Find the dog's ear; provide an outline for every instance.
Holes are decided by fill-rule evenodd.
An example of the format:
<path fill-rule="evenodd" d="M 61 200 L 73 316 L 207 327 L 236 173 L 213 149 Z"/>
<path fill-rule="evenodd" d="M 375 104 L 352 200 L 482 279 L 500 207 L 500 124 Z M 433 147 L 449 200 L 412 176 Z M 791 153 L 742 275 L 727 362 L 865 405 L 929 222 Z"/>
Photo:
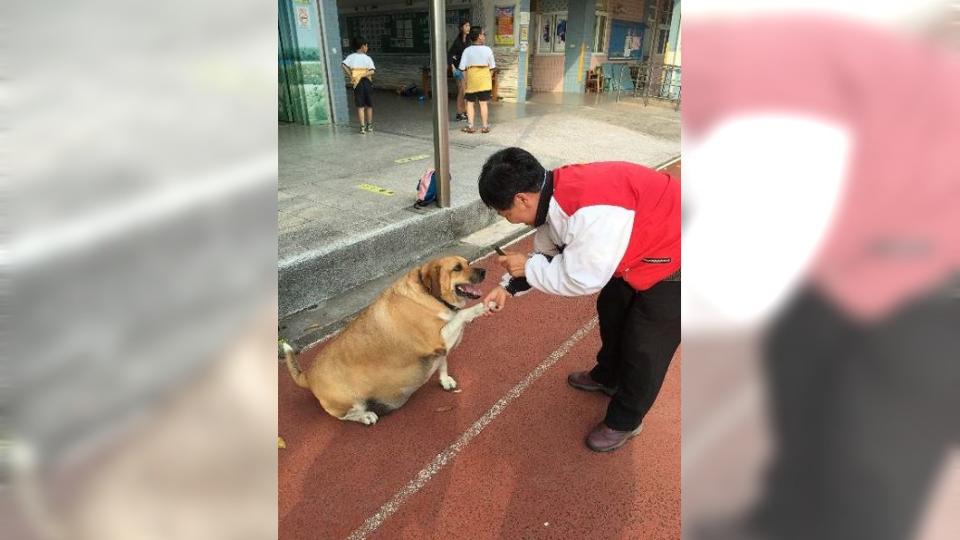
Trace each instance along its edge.
<path fill-rule="evenodd" d="M 419 273 L 421 282 L 427 290 L 430 295 L 440 299 L 442 294 L 442 290 L 440 286 L 440 281 L 441 265 L 435 261 L 430 261 L 421 266 Z"/>
<path fill-rule="evenodd" d="M 431 272 L 431 288 L 435 297 L 442 300 L 444 292 L 443 283 L 449 280 L 449 278 L 443 270 L 442 266 L 439 262 L 433 265 Z"/>

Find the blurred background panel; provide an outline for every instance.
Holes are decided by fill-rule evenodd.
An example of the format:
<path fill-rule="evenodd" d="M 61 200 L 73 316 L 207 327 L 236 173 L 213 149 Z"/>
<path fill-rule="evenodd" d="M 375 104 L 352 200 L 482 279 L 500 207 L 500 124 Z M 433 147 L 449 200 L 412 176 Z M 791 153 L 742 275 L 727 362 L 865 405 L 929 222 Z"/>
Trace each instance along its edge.
<path fill-rule="evenodd" d="M 684 259 L 683 504 L 684 538 L 955 538 L 960 532 L 960 521 L 948 509 L 960 502 L 960 459 L 956 418 L 960 370 L 956 355 L 960 322 L 960 215 L 955 211 L 960 195 L 956 141 L 960 139 L 960 17 L 955 2 L 764 2 L 685 1 L 683 27 L 686 54 L 683 111 L 684 158 Z"/>
<path fill-rule="evenodd" d="M 3 331 L 3 486 L 0 503 L 6 538 L 270 537 L 276 530 L 275 375 L 276 229 L 276 8 L 272 3 L 96 2 L 4 5 L 5 76 L 0 83 L 4 100 Z"/>

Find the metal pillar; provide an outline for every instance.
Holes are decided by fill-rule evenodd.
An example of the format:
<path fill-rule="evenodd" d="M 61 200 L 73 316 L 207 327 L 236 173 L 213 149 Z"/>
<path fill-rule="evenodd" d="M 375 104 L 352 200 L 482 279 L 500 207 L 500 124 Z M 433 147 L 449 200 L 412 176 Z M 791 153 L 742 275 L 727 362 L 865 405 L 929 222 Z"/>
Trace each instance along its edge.
<path fill-rule="evenodd" d="M 654 64 L 653 57 L 656 52 L 658 37 L 660 30 L 660 18 L 662 10 L 662 5 L 664 0 L 656 0 L 654 11 L 654 22 L 648 55 L 648 61 L 646 83 L 643 94 L 643 104 L 646 108 L 648 101 L 650 88 L 653 84 Z M 662 69 L 659 75 L 662 76 Z"/>
<path fill-rule="evenodd" d="M 447 69 L 445 26 L 445 0 L 430 0 L 431 50 L 431 57 L 432 91 L 434 110 L 434 160 L 438 183 L 438 203 L 441 208 L 450 207 L 450 181 L 448 132 L 449 120 L 448 116 Z"/>
<path fill-rule="evenodd" d="M 324 9 L 323 0 L 317 3 L 319 17 L 320 49 L 324 63 L 328 94 L 328 101 L 332 124 L 345 124 L 349 122 L 345 97 L 345 93 L 335 92 L 334 89 L 342 89 L 345 85 L 340 64 L 345 55 L 336 54 L 340 44 L 339 26 L 336 27 L 333 36 L 329 35 L 330 29 L 327 19 L 329 13 L 325 16 L 326 9 Z"/>

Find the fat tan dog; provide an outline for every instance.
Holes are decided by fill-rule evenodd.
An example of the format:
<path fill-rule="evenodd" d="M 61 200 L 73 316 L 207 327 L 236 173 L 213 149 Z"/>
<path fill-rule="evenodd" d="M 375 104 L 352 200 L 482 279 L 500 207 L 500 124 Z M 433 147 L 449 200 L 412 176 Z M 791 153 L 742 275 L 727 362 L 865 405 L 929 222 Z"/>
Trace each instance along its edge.
<path fill-rule="evenodd" d="M 410 271 L 388 288 L 321 351 L 312 365 L 305 373 L 298 367 L 292 347 L 283 344 L 288 369 L 297 385 L 311 390 L 327 413 L 339 419 L 371 425 L 377 422 L 380 416 L 398 408 L 439 369 L 439 380 L 443 389 L 449 391 L 456 388 L 457 382 L 448 374 L 446 356 L 460 341 L 466 324 L 488 310 L 482 303 L 461 310 L 468 299 L 477 299 L 482 295 L 476 285 L 485 278 L 485 270 L 471 267 L 466 259 L 452 256 L 432 260 Z"/>

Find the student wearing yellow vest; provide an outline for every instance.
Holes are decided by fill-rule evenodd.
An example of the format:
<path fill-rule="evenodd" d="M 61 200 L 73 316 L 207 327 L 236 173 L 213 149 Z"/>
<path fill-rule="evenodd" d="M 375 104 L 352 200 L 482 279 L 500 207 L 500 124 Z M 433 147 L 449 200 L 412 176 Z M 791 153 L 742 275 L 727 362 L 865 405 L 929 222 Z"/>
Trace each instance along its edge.
<path fill-rule="evenodd" d="M 372 93 L 373 89 L 372 80 L 375 70 L 374 62 L 367 54 L 369 47 L 367 40 L 358 37 L 354 41 L 354 52 L 343 61 L 342 66 L 354 90 L 355 103 L 360 123 L 360 134 L 373 133 L 373 104 Z"/>
<path fill-rule="evenodd" d="M 468 133 L 476 133 L 474 125 L 475 113 L 474 103 L 479 103 L 482 123 L 481 133 L 489 133 L 488 112 L 488 103 L 491 99 L 492 85 L 492 69 L 496 68 L 493 50 L 485 45 L 485 35 L 481 27 L 472 27 L 470 33 L 469 38 L 472 45 L 466 48 L 462 54 L 458 68 L 466 74 L 465 98 L 467 103 L 468 126 L 461 131 Z"/>

